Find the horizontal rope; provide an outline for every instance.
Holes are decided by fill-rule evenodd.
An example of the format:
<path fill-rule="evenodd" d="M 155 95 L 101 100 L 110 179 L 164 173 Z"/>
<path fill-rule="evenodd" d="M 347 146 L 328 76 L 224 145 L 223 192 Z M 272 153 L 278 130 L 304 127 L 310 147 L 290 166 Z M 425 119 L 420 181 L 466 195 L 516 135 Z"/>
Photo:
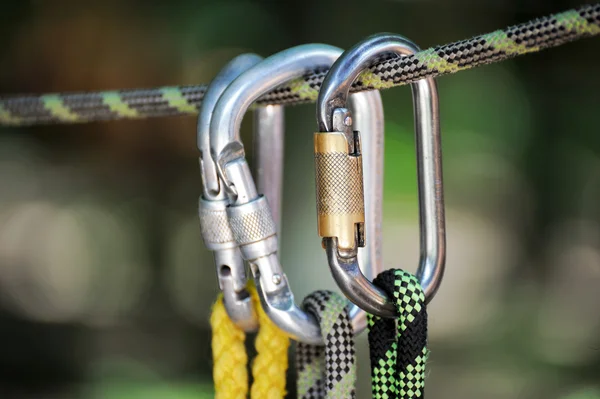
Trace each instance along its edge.
<path fill-rule="evenodd" d="M 520 55 L 534 52 L 600 33 L 600 3 L 584 6 L 469 39 L 427 49 L 410 56 L 382 59 L 361 74 L 352 87 L 351 92 L 378 89 L 384 89 L 412 83 L 421 79 L 454 73 L 481 65 L 498 62 Z M 61 123 L 78 123 L 107 120 L 143 118 L 197 113 L 207 85 L 154 88 L 66 94 L 47 94 L 36 96 L 16 96 L 0 98 L 0 124 L 16 126 Z M 300 78 L 292 81 L 266 94 L 258 100 L 258 104 L 277 104 L 288 105 L 315 101 L 327 70 L 316 70 Z"/>

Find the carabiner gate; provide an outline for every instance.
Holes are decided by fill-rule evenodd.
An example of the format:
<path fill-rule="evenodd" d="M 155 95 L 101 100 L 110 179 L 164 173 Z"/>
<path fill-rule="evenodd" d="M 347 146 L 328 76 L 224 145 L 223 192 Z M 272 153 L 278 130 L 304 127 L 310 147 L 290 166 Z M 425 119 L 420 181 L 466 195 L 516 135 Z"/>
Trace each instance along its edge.
<path fill-rule="evenodd" d="M 244 114 L 251 104 L 263 94 L 292 79 L 299 77 L 313 68 L 330 66 L 341 53 L 340 49 L 325 45 L 303 45 L 283 51 L 270 57 L 244 73 L 229 86 L 218 101 L 211 123 L 210 138 L 211 154 L 217 166 L 218 174 L 229 194 L 230 202 L 227 213 L 232 231 L 244 258 L 249 261 L 265 312 L 277 325 L 296 340 L 312 344 L 323 344 L 319 326 L 315 319 L 297 306 L 277 255 L 277 233 L 266 199 L 258 194 L 245 159 L 244 148 L 237 135 Z M 362 104 L 374 107 L 370 111 L 377 114 L 382 113 L 376 107 L 381 104 L 378 92 L 356 94 L 365 99 Z M 351 311 L 355 332 L 361 331 L 366 325 L 364 313 L 354 306 Z M 381 263 L 372 258 L 370 264 L 374 274 L 378 273 Z M 365 253 L 365 259 L 369 259 L 370 253 Z M 373 220 L 374 225 L 381 221 Z"/>
<path fill-rule="evenodd" d="M 345 107 L 351 86 L 359 75 L 376 57 L 386 53 L 393 53 L 400 56 L 413 54 L 421 50 L 415 44 L 400 35 L 388 34 L 379 34 L 366 39 L 345 52 L 333 65 L 322 84 L 317 101 L 317 116 L 320 132 L 315 134 L 315 155 L 319 228 L 319 234 L 323 238 L 329 264 L 334 278 L 346 296 L 353 302 L 370 313 L 383 317 L 395 317 L 394 307 L 387 296 L 362 274 L 356 254 L 358 248 L 364 241 L 360 215 L 364 194 L 362 187 L 357 185 L 362 173 L 360 166 L 360 140 L 357 133 L 352 132 L 352 117 Z M 421 249 L 419 266 L 416 274 L 425 292 L 427 303 L 434 297 L 444 273 L 446 247 L 438 97 L 436 83 L 431 77 L 412 84 L 416 137 Z"/>

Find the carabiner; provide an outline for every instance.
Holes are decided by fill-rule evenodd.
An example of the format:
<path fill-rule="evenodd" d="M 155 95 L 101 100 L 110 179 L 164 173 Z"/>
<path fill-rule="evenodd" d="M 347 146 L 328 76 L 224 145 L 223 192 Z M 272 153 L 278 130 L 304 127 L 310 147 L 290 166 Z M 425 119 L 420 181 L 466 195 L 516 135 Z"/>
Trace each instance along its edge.
<path fill-rule="evenodd" d="M 228 192 L 231 201 L 227 211 L 230 225 L 243 257 L 249 262 L 265 312 L 277 325 L 296 340 L 312 344 L 323 344 L 319 326 L 315 319 L 297 306 L 277 255 L 278 245 L 277 233 L 265 197 L 258 194 L 245 157 L 244 148 L 237 136 L 244 114 L 251 104 L 263 94 L 292 79 L 297 78 L 317 67 L 329 67 L 343 51 L 332 46 L 312 44 L 295 47 L 271 56 L 247 71 L 232 83 L 219 99 L 211 121 L 210 138 L 211 154 L 217 166 L 218 174 Z M 360 106 L 370 107 L 365 114 L 381 115 L 381 101 L 378 92 L 357 94 L 353 97 L 362 99 Z M 364 312 L 354 306 L 351 312 L 355 332 L 361 332 L 366 325 Z M 376 248 L 370 251 L 364 251 L 363 256 L 375 275 L 380 271 L 381 262 L 371 258 L 379 252 Z M 381 195 L 371 203 L 374 220 L 369 222 L 375 233 L 382 222 L 377 218 Z M 381 120 L 364 118 L 365 127 L 377 131 Z M 373 147 L 381 147 L 383 133 L 382 128 L 378 143 Z M 382 168 L 373 167 L 374 173 Z"/>
<path fill-rule="evenodd" d="M 400 35 L 380 34 L 369 37 L 345 52 L 333 65 L 322 84 L 317 101 L 317 116 L 320 132 L 315 135 L 315 161 L 317 172 L 317 202 L 320 206 L 319 213 L 319 233 L 323 238 L 329 264 L 334 278 L 346 296 L 353 302 L 370 313 L 383 317 L 395 317 L 394 308 L 388 297 L 361 273 L 356 253 L 363 240 L 359 208 L 362 204 L 362 187 L 352 188 L 351 183 L 359 180 L 360 168 L 349 171 L 352 165 L 356 165 L 361 153 L 357 147 L 360 139 L 352 132 L 351 123 L 352 119 L 345 107 L 351 86 L 361 72 L 369 66 L 375 58 L 388 52 L 401 56 L 413 54 L 421 50 L 415 44 Z M 425 291 L 427 303 L 434 297 L 444 273 L 446 246 L 438 95 L 436 83 L 431 77 L 412 84 L 416 140 L 420 223 L 420 260 L 416 275 Z M 341 183 L 335 186 L 322 184 L 332 177 L 341 177 L 334 168 L 326 168 L 325 160 L 336 158 L 348 173 L 342 177 Z M 356 200 L 353 204 L 342 203 L 344 214 L 333 224 L 330 208 L 348 199 Z"/>
<path fill-rule="evenodd" d="M 245 266 L 227 220 L 226 209 L 229 202 L 226 194 L 220 185 L 216 166 L 210 154 L 210 123 L 217 101 L 228 85 L 243 72 L 261 61 L 263 57 L 253 54 L 245 54 L 237 57 L 227 64 L 213 80 L 205 93 L 200 110 L 197 129 L 197 139 L 200 152 L 200 166 L 203 185 L 203 192 L 199 202 L 199 213 L 202 237 L 205 244 L 209 250 L 213 251 L 219 284 L 219 288 L 223 291 L 223 301 L 229 317 L 241 328 L 247 331 L 255 331 L 258 326 L 258 321 L 246 288 L 247 280 Z M 269 200 L 277 207 L 273 211 L 279 213 L 282 180 L 281 171 L 283 164 L 283 110 L 281 106 L 259 107 L 255 113 L 255 138 L 260 142 L 273 142 L 269 149 L 273 153 L 269 162 L 263 157 L 258 156 L 258 184 L 270 187 Z"/>

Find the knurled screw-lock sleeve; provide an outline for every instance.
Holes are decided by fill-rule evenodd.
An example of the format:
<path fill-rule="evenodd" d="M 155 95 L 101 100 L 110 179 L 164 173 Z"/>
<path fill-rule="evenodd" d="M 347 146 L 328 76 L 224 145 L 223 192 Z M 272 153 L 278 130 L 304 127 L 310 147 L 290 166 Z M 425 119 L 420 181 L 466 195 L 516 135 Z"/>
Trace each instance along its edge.
<path fill-rule="evenodd" d="M 346 136 L 341 132 L 319 132 L 314 134 L 314 144 L 318 225 L 318 232 L 321 237 L 337 237 L 339 249 L 355 249 L 359 246 L 364 246 L 364 226 L 365 218 L 362 161 L 362 155 L 348 154 L 348 146 Z"/>
<path fill-rule="evenodd" d="M 247 203 L 239 205 L 230 205 L 227 209 L 227 214 L 232 233 L 243 255 L 246 260 L 251 260 L 277 252 L 277 226 L 273 219 L 266 197 L 261 196 L 256 199 Z"/>
<path fill-rule="evenodd" d="M 200 197 L 199 204 L 199 213 L 201 232 L 202 237 L 206 247 L 212 251 L 236 247 L 237 245 L 229 224 L 226 210 L 229 202 L 227 199 L 223 200 L 206 200 Z"/>

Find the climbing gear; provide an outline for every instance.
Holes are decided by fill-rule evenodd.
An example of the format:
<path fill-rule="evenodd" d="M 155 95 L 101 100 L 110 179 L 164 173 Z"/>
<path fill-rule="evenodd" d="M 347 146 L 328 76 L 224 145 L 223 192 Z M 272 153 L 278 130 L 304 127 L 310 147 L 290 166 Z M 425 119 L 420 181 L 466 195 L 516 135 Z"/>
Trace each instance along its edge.
<path fill-rule="evenodd" d="M 200 110 L 197 129 L 197 139 L 200 152 L 200 166 L 203 185 L 203 192 L 199 202 L 199 213 L 202 237 L 207 248 L 213 251 L 220 290 L 224 293 L 223 300 L 228 314 L 235 323 L 246 331 L 254 331 L 257 327 L 257 319 L 248 294 L 245 289 L 247 281 L 245 266 L 227 220 L 226 209 L 228 202 L 227 195 L 220 185 L 215 164 L 210 154 L 210 123 L 213 111 L 217 101 L 227 86 L 244 71 L 261 61 L 263 57 L 253 54 L 244 54 L 235 58 L 224 67 L 207 88 Z M 273 211 L 279 216 L 282 179 L 280 171 L 283 167 L 283 111 L 281 106 L 269 106 L 268 108 L 260 107 L 255 112 L 257 122 L 255 132 L 258 143 L 275 143 L 268 146 L 272 156 L 268 161 L 263 157 L 258 157 L 258 178 L 259 186 L 269 186 L 269 199 L 275 207 Z"/>
<path fill-rule="evenodd" d="M 296 353 L 297 385 L 297 399 L 316 399 L 323 398 L 334 399 L 355 398 L 356 366 L 356 357 L 351 319 L 348 310 L 348 301 L 340 295 L 333 292 L 323 290 L 314 292 L 305 298 L 302 307 L 314 316 L 319 323 L 325 346 L 298 343 Z"/>
<path fill-rule="evenodd" d="M 359 133 L 352 130 L 352 116 L 345 106 L 351 85 L 359 75 L 376 57 L 391 53 L 399 56 L 419 52 L 418 46 L 401 36 L 389 34 L 379 34 L 366 39 L 345 52 L 333 65 L 324 80 L 317 102 L 317 116 L 321 132 L 315 134 L 315 155 L 319 234 L 323 239 L 331 272 L 342 291 L 351 301 L 372 314 L 384 317 L 395 317 L 395 308 L 389 298 L 362 274 L 357 256 L 357 247 L 364 245 L 365 237 L 364 233 L 362 171 Z M 412 84 L 416 139 L 420 218 L 421 254 L 417 276 L 425 292 L 427 302 L 432 299 L 442 279 L 445 265 L 445 229 L 439 120 L 437 88 L 434 80 L 430 78 Z"/>
<path fill-rule="evenodd" d="M 254 155 L 256 168 L 255 172 L 257 181 L 257 188 L 267 199 L 269 203 L 272 216 L 280 234 L 281 228 L 282 196 L 284 161 L 284 117 L 283 106 L 275 105 L 260 106 L 255 112 L 254 123 Z"/>
<path fill-rule="evenodd" d="M 320 221 L 330 265 L 344 292 L 355 302 L 375 313 L 369 320 L 375 397 L 423 397 L 424 367 L 429 353 L 426 346 L 426 303 L 434 296 L 443 275 L 445 244 L 437 95 L 433 77 L 495 62 L 600 33 L 600 4 L 594 4 L 467 40 L 422 51 L 404 39 L 381 36 L 368 43 L 364 41 L 346 54 L 364 53 L 350 62 L 350 67 L 371 69 L 353 77 L 354 85 L 347 84 L 343 92 L 329 92 L 331 103 L 324 100 L 326 114 L 320 116 L 324 134 L 318 133 L 315 142 Z M 260 295 L 252 288 L 248 289 L 251 300 L 243 295 L 245 277 L 239 277 L 241 291 L 229 290 L 249 314 L 256 308 L 256 317 L 263 328 L 257 338 L 258 356 L 253 365 L 254 383 L 251 397 L 271 397 L 285 395 L 285 381 L 280 378 L 286 367 L 288 341 L 271 321 L 275 320 L 307 342 L 348 345 L 360 324 L 359 312 L 349 312 L 340 300 L 331 293 L 317 293 L 303 303 L 312 317 L 296 307 L 276 255 L 278 218 L 272 216 L 263 196 L 257 197 L 240 142 L 235 140 L 213 154 L 219 163 L 203 171 L 206 198 L 216 182 L 223 198 L 234 203 L 226 212 L 225 227 L 233 226 L 228 244 L 243 245 L 244 257 L 250 260 L 254 277 L 260 285 Z M 352 113 L 343 108 L 348 93 L 396 86 L 411 83 L 415 102 L 433 117 L 424 116 L 418 107 L 414 117 L 424 123 L 417 136 L 422 255 L 416 277 L 400 270 L 382 273 L 371 285 L 358 267 L 365 238 L 370 240 L 368 203 L 364 204 L 364 190 L 368 183 L 362 181 L 363 149 L 359 134 L 352 132 Z M 194 113 L 201 100 L 212 110 L 209 92 L 204 85 L 78 94 L 51 94 L 0 99 L 0 125 L 19 125 L 60 122 L 65 123 Z M 213 343 L 217 397 L 245 397 L 247 389 L 246 356 L 243 350 L 244 331 L 228 318 L 228 303 L 226 289 L 215 305 L 211 321 L 216 337 Z M 282 105 L 315 100 L 320 84 L 327 88 L 339 73 L 334 66 L 324 81 L 324 70 L 304 70 L 305 76 L 278 87 L 265 85 L 262 98 L 252 97 L 260 104 Z M 264 181 L 280 181 L 281 168 L 264 169 L 259 166 L 259 192 L 266 192 L 272 203 L 277 202 L 280 184 L 263 185 Z M 395 59 L 382 58 L 372 66 L 369 61 L 376 52 L 371 47 L 378 43 L 382 54 L 390 50 L 406 56 Z M 328 367 L 325 377 L 334 384 L 347 378 Z M 258 152 L 261 165 L 273 165 L 270 149 Z M 257 118 L 258 125 L 282 124 L 282 119 L 272 119 L 265 113 L 265 119 Z M 324 349 L 328 366 L 341 363 L 328 355 L 345 352 L 328 352 L 329 346 Z M 326 183 L 328 177 L 344 177 L 334 181 L 342 186 L 332 190 Z M 353 376 L 355 362 L 343 368 L 347 376 Z M 242 388 L 230 384 L 232 377 L 246 382 Z M 307 349 L 299 356 L 305 359 L 319 353 Z M 317 392 L 336 389 L 324 384 L 313 389 Z M 245 328 L 252 328 L 252 324 L 242 317 L 238 322 Z M 331 320 L 339 320 L 340 329 L 329 329 Z M 348 384 L 341 384 L 345 394 L 354 395 Z M 265 140 L 277 150 L 281 141 Z M 237 254 L 237 258 L 236 271 L 244 269 Z M 260 299 L 269 315 L 257 304 Z M 273 355 L 274 359 L 266 360 L 265 354 Z M 250 103 L 239 105 L 245 111 Z M 221 188 L 220 179 L 228 185 Z M 271 331 L 271 338 L 263 331 Z M 427 233 L 428 226 L 435 230 Z"/>
<path fill-rule="evenodd" d="M 425 365 L 429 354 L 427 347 L 427 318 L 425 294 L 416 277 L 406 271 L 389 269 L 381 273 L 374 281 L 392 299 L 399 319 L 382 318 L 377 316 L 369 315 L 369 332 L 368 336 L 370 351 L 372 382 L 372 395 L 374 399 L 399 399 L 424 398 Z"/>
<path fill-rule="evenodd" d="M 226 314 L 222 293 L 214 305 L 210 320 L 212 332 L 213 377 L 215 389 L 215 399 L 246 399 L 248 390 L 247 355 L 244 345 L 245 333 Z M 268 318 L 262 309 L 254 286 L 250 283 L 248 290 L 254 307 L 257 311 L 260 329 L 255 341 L 255 346 L 258 353 L 252 364 L 253 383 L 250 392 L 251 399 L 274 398 L 283 398 L 286 393 L 286 372 L 288 365 L 288 351 L 290 340 Z"/>
<path fill-rule="evenodd" d="M 214 362 L 213 373 L 216 398 L 245 398 L 248 390 L 247 359 L 244 343 L 245 331 L 252 331 L 261 326 L 255 342 L 257 354 L 252 366 L 254 380 L 251 390 L 251 398 L 283 397 L 285 393 L 285 374 L 287 367 L 287 351 L 290 341 L 264 314 L 257 299 L 255 287 L 246 288 L 247 281 L 244 264 L 228 224 L 225 208 L 228 202 L 226 195 L 220 186 L 215 165 L 210 154 L 210 122 L 215 104 L 226 87 L 245 70 L 261 61 L 262 57 L 252 54 L 246 54 L 237 57 L 225 66 L 212 82 L 208 89 L 200 111 L 197 130 L 198 147 L 201 153 L 200 161 L 203 190 L 199 203 L 199 208 L 202 236 L 208 248 L 213 250 L 219 283 L 222 293 L 213 307 L 211 318 L 213 357 Z M 258 108 L 255 114 L 259 122 L 255 128 L 258 139 L 267 140 L 277 143 L 283 140 L 282 107 L 272 106 L 268 109 Z M 265 180 L 277 175 L 278 171 L 272 172 L 272 168 L 282 169 L 282 154 L 273 154 L 274 159 L 267 164 L 264 157 L 258 160 L 258 183 L 265 185 Z M 272 190 L 273 203 L 280 204 L 279 192 Z M 271 186 L 280 187 L 282 181 L 269 181 Z"/>
<path fill-rule="evenodd" d="M 245 157 L 243 144 L 236 137 L 245 111 L 259 96 L 316 67 L 328 67 L 341 54 L 341 50 L 327 45 L 303 45 L 283 51 L 270 57 L 247 71 L 230 85 L 219 99 L 211 121 L 210 138 L 211 154 L 217 165 L 218 174 L 230 198 L 230 204 L 227 208 L 227 214 L 232 231 L 244 259 L 249 262 L 263 307 L 272 321 L 293 338 L 299 341 L 314 344 L 323 344 L 318 324 L 314 318 L 299 308 L 294 302 L 294 297 L 279 262 L 277 254 L 277 233 L 265 197 L 258 194 Z M 358 332 L 366 326 L 366 320 L 363 312 L 353 308 L 352 313 L 354 331 Z M 371 99 L 364 104 L 376 104 L 377 100 Z M 369 93 L 362 96 L 378 96 L 378 94 Z M 373 262 L 372 267 L 376 267 L 378 262 Z"/>
<path fill-rule="evenodd" d="M 288 351 L 290 344 L 289 337 L 282 331 L 271 321 L 262 308 L 258 294 L 254 285 L 249 286 L 254 307 L 257 309 L 260 330 L 255 339 L 255 346 L 257 354 L 252 364 L 252 373 L 254 380 L 251 389 L 251 399 L 276 398 L 284 398 L 286 394 L 286 372 L 288 368 Z"/>
<path fill-rule="evenodd" d="M 239 328 L 229 317 L 225 309 L 222 293 L 220 294 L 212 309 L 210 320 L 212 335 L 211 343 L 213 363 L 213 378 L 216 397 L 220 399 L 230 398 L 245 397 L 248 389 L 248 383 L 247 366 L 248 358 L 244 344 L 245 336 L 243 329 Z"/>
<path fill-rule="evenodd" d="M 352 92 L 388 88 L 411 83 L 424 78 L 454 73 L 482 65 L 499 62 L 522 55 L 561 45 L 571 41 L 600 34 L 600 3 L 583 5 L 574 9 L 533 20 L 501 30 L 425 50 L 411 56 L 391 60 L 383 59 L 371 67 L 372 74 L 367 74 L 357 80 L 353 86 Z M 78 123 L 105 120 L 196 114 L 206 89 L 205 85 L 187 86 L 66 94 L 53 94 L 6 97 L 0 99 L 0 125 L 26 125 L 56 123 Z M 288 83 L 262 96 L 258 101 L 261 105 L 270 104 L 280 105 L 314 101 L 326 72 L 313 70 L 303 77 Z"/>

